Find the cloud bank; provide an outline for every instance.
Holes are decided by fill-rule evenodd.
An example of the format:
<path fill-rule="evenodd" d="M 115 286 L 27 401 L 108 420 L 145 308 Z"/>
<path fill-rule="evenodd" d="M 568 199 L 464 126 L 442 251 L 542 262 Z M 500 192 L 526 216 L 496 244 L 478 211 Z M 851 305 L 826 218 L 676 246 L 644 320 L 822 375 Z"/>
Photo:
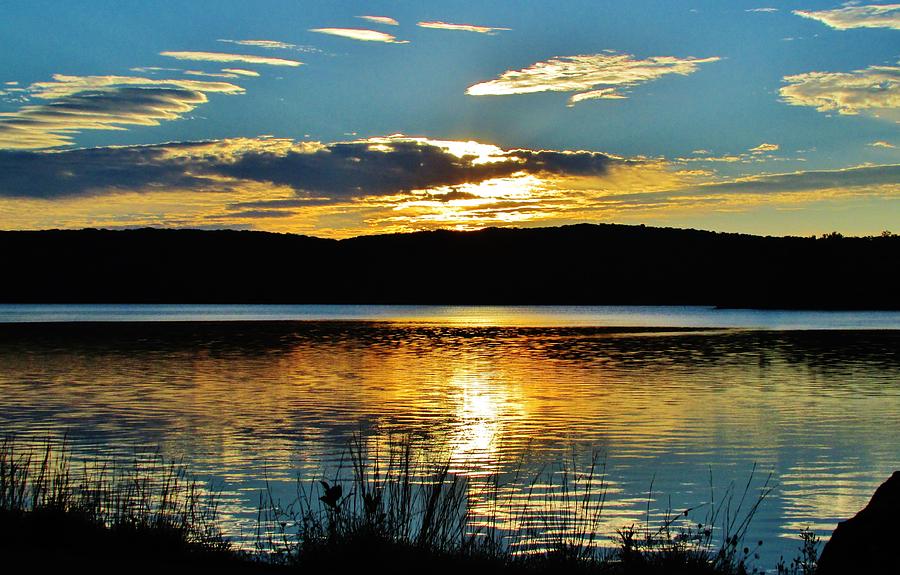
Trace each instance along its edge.
<path fill-rule="evenodd" d="M 886 28 L 900 30 L 900 4 L 883 4 L 879 5 L 846 6 L 838 9 L 815 11 L 794 10 L 793 14 L 818 21 L 836 30 L 846 30 L 856 28 Z"/>
<path fill-rule="evenodd" d="M 265 138 L 82 149 L 59 152 L 0 152 L 0 196 L 15 197 L 52 198 L 109 193 L 130 189 L 134 191 L 190 188 L 207 192 L 232 187 L 237 182 L 261 182 L 287 187 L 298 193 L 338 199 L 406 193 L 411 190 L 482 182 L 489 179 L 517 174 L 587 176 L 602 177 L 611 165 L 631 165 L 640 163 L 599 153 L 535 150 L 505 150 L 484 144 L 393 136 L 327 144 Z"/>
<path fill-rule="evenodd" d="M 475 96 L 524 94 L 550 91 L 577 92 L 570 98 L 569 105 L 588 99 L 611 99 L 627 97 L 621 90 L 640 84 L 648 82 L 669 74 L 688 75 L 698 70 L 698 65 L 718 61 L 719 57 L 701 58 L 681 58 L 666 56 L 640 59 L 628 54 L 604 53 L 553 58 L 519 70 L 508 70 L 495 79 L 473 85 L 466 90 L 466 94 Z"/>
<path fill-rule="evenodd" d="M 890 198 L 900 192 L 900 165 L 862 166 L 830 171 L 813 171 L 722 179 L 707 171 L 683 170 L 680 163 L 660 159 L 624 158 L 592 151 L 505 149 L 484 143 L 414 138 L 398 135 L 343 142 L 299 142 L 286 139 L 256 138 L 51 151 L 0 150 L 0 227 L 16 228 L 144 225 L 246 227 L 342 236 L 367 232 L 439 228 L 463 229 L 528 222 L 556 223 L 614 218 L 621 220 L 714 210 L 736 211 L 824 200 Z"/>

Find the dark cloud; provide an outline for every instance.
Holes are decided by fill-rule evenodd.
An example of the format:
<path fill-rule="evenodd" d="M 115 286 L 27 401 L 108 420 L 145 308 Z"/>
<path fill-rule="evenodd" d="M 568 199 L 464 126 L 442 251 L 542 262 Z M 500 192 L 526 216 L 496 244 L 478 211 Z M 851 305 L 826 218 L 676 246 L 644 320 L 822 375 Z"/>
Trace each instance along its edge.
<path fill-rule="evenodd" d="M 603 154 L 588 152 L 566 152 L 515 150 L 493 157 L 499 161 L 479 162 L 477 156 L 456 156 L 441 146 L 419 141 L 396 141 L 388 144 L 373 145 L 369 142 L 335 143 L 312 153 L 304 151 L 245 153 L 236 162 L 211 167 L 215 172 L 237 178 L 269 182 L 289 186 L 295 189 L 348 198 L 396 193 L 419 189 L 475 183 L 520 172 L 578 176 L 599 176 L 605 174 L 610 164 L 622 161 Z"/>
<path fill-rule="evenodd" d="M 234 203 L 227 206 L 231 209 L 280 209 L 326 205 L 333 203 L 333 200 L 326 198 L 299 198 L 295 199 L 287 199 L 265 200 L 242 202 Z"/>
<path fill-rule="evenodd" d="M 209 216 L 207 217 L 220 218 L 246 218 L 250 219 L 265 218 L 278 218 L 289 217 L 296 214 L 292 211 L 271 209 L 269 210 L 262 209 L 260 210 L 246 210 L 231 212 L 225 215 Z"/>
<path fill-rule="evenodd" d="M 153 146 L 96 148 L 54 152 L 0 151 L 0 196 L 52 198 L 125 190 L 140 191 L 173 189 L 203 191 L 233 189 L 241 182 L 261 182 L 290 187 L 299 195 L 313 195 L 335 201 L 473 183 L 523 172 L 561 176 L 603 176 L 611 164 L 633 163 L 598 153 L 518 150 L 506 151 L 495 149 L 488 159 L 473 155 L 456 155 L 445 146 L 421 140 L 394 139 L 313 145 L 281 141 L 284 145 L 273 145 L 272 140 L 252 140 L 161 144 Z M 246 207 L 274 207 L 258 204 Z"/>
<path fill-rule="evenodd" d="M 756 176 L 650 193 L 634 192 L 604 195 L 593 200 L 594 204 L 614 205 L 620 207 L 648 207 L 668 205 L 691 205 L 719 203 L 727 203 L 729 198 L 737 198 L 741 196 L 760 196 L 787 199 L 793 194 L 836 192 L 847 194 L 878 194 L 886 185 L 896 190 L 900 181 L 900 165 L 879 165 L 875 166 L 863 166 L 837 170 L 810 171 Z"/>
<path fill-rule="evenodd" d="M 541 173 L 559 175 L 592 176 L 602 176 L 606 174 L 611 163 L 626 164 L 639 164 L 641 161 L 616 159 L 601 153 L 584 151 L 568 152 L 541 150 L 537 151 L 527 150 L 514 150 L 509 152 L 509 156 L 521 160 L 524 171 L 535 173 Z"/>
<path fill-rule="evenodd" d="M 694 190 L 701 193 L 720 193 L 737 194 L 741 193 L 802 192 L 820 190 L 874 187 L 884 185 L 898 185 L 900 181 L 900 165 L 880 165 L 878 166 L 864 166 L 838 170 L 810 171 L 750 177 L 732 181 L 700 186 Z"/>
<path fill-rule="evenodd" d="M 0 150 L 0 197 L 45 198 L 59 198 L 90 195 L 120 191 L 140 191 L 150 189 L 209 187 L 210 182 L 205 177 L 193 175 L 186 162 L 165 158 L 165 149 L 155 146 L 137 146 L 133 147 L 79 149 L 60 152 L 41 152 Z"/>

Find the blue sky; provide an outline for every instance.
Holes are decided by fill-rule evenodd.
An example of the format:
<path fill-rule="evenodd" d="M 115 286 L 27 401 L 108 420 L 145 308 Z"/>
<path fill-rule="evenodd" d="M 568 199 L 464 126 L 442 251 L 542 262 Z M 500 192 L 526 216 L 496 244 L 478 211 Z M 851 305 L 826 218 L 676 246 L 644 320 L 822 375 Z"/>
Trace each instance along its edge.
<path fill-rule="evenodd" d="M 9 229 L 98 226 L 240 227 L 336 236 L 442 227 L 468 229 L 492 225 L 551 225 L 581 221 L 611 221 L 778 234 L 845 233 L 868 234 L 899 227 L 900 5 L 884 3 L 667 1 L 593 2 L 309 2 L 294 0 L 255 2 L 8 2 L 0 27 L 6 48 L 0 54 L 0 168 L 0 227 Z M 379 183 L 376 169 L 396 175 Z M 483 170 L 486 164 L 524 169 Z M 462 154 L 459 142 L 477 142 Z"/>

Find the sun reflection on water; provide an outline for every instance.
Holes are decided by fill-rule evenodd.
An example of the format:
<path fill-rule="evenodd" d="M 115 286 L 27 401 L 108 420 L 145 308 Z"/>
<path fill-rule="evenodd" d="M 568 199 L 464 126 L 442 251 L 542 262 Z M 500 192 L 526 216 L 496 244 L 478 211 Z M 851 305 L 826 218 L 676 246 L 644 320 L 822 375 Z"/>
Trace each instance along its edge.
<path fill-rule="evenodd" d="M 267 480 L 286 501 L 294 495 L 297 473 L 307 482 L 331 477 L 343 461 L 346 471 L 348 438 L 361 431 L 384 454 L 395 437 L 412 437 L 424 454 L 467 478 L 469 503 L 478 522 L 495 517 L 503 525 L 586 521 L 573 506 L 547 500 L 560 491 L 561 462 L 569 460 L 570 479 L 585 470 L 593 451 L 599 451 L 605 465 L 603 511 L 598 524 L 607 533 L 667 507 L 684 508 L 708 501 L 707 478 L 712 474 L 717 485 L 745 481 L 752 466 L 775 471 L 781 487 L 754 523 L 767 543 L 809 524 L 823 529 L 857 510 L 900 462 L 893 447 L 900 442 L 900 348 L 895 331 L 864 334 L 719 331 L 688 332 L 504 325 L 503 309 L 461 310 L 453 321 L 408 323 L 311 322 L 294 324 L 109 328 L 109 334 L 21 334 L 0 340 L 0 429 L 38 437 L 67 435 L 89 452 L 126 456 L 138 446 L 186 460 L 195 471 L 220 483 L 224 498 L 222 510 L 237 536 L 251 532 L 258 492 Z M 792 554 L 795 545 L 786 542 L 763 552 Z M 599 505 L 600 484 L 593 482 L 589 511 Z M 496 507 L 492 484 L 502 487 Z"/>

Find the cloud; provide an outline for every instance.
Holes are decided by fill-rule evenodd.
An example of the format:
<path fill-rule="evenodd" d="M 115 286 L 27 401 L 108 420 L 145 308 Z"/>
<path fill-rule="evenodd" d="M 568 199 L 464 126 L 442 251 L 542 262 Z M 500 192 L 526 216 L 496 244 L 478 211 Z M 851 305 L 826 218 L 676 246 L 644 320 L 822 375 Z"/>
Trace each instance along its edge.
<path fill-rule="evenodd" d="M 845 115 L 855 115 L 863 111 L 894 110 L 900 107 L 900 66 L 871 66 L 865 69 L 848 72 L 811 72 L 784 77 L 784 81 L 788 84 L 780 89 L 780 95 L 787 104 L 798 106 L 810 106 L 821 112 L 835 112 Z"/>
<path fill-rule="evenodd" d="M 884 141 L 877 141 L 866 144 L 871 147 L 883 148 L 890 149 L 896 149 L 896 146 L 888 142 Z"/>
<path fill-rule="evenodd" d="M 357 16 L 357 18 L 363 19 L 372 22 L 385 25 L 398 26 L 399 22 L 393 18 L 384 16 L 362 15 L 364 16 Z"/>
<path fill-rule="evenodd" d="M 652 57 L 640 60 L 629 54 L 603 53 L 599 54 L 559 57 L 536 63 L 529 67 L 519 70 L 510 70 L 503 73 L 496 79 L 472 85 L 466 90 L 466 94 L 476 96 L 522 94 L 550 91 L 577 92 L 569 101 L 569 105 L 588 99 L 626 97 L 620 90 L 648 82 L 669 74 L 687 75 L 695 72 L 700 64 L 718 61 L 718 57 L 702 58 Z"/>
<path fill-rule="evenodd" d="M 766 143 L 762 143 L 757 146 L 750 149 L 748 151 L 753 154 L 760 154 L 768 152 L 773 152 L 779 150 L 780 146 L 777 144 Z"/>
<path fill-rule="evenodd" d="M 15 149 L 49 148 L 71 144 L 75 134 L 87 130 L 120 130 L 127 126 L 154 126 L 163 121 L 176 120 L 208 100 L 206 93 L 241 94 L 245 89 L 231 83 L 178 79 L 155 79 L 127 76 L 77 76 L 55 75 L 52 81 L 32 84 L 28 89 L 32 97 L 46 103 L 25 105 L 13 112 L 0 113 L 0 148 Z"/>
<path fill-rule="evenodd" d="M 575 94 L 570 97 L 567 106 L 572 107 L 577 103 L 582 101 L 594 99 L 626 99 L 624 95 L 617 93 L 615 88 L 604 88 Z"/>
<path fill-rule="evenodd" d="M 612 165 L 632 165 L 640 162 L 588 151 L 505 150 L 485 144 L 396 136 L 326 144 L 266 138 L 81 149 L 58 152 L 9 151 L 0 153 L 0 196 L 47 198 L 113 193 L 128 189 L 136 191 L 190 188 L 211 191 L 229 189 L 243 182 L 255 182 L 287 187 L 304 197 L 329 198 L 333 200 L 407 193 L 411 190 L 482 182 L 489 179 L 517 174 L 602 177 Z"/>
<path fill-rule="evenodd" d="M 870 189 L 885 186 L 895 191 L 900 190 L 900 165 L 882 165 L 878 166 L 861 166 L 835 170 L 803 171 L 789 173 L 753 176 L 735 179 L 730 181 L 710 183 L 686 189 L 696 194 L 788 194 L 829 190 L 858 191 L 864 192 Z"/>
<path fill-rule="evenodd" d="M 160 55 L 181 60 L 220 62 L 224 63 L 231 62 L 240 62 L 252 64 L 296 67 L 302 65 L 302 62 L 288 59 L 216 52 L 190 51 L 163 51 Z"/>
<path fill-rule="evenodd" d="M 397 40 L 395 36 L 385 33 L 367 29 L 345 28 L 315 28 L 308 31 L 348 38 L 361 41 L 367 41 L 389 43 L 404 44 L 409 42 L 404 40 Z"/>
<path fill-rule="evenodd" d="M 778 12 L 780 9 L 769 7 L 763 7 L 761 8 L 745 9 L 745 12 L 764 13 L 771 13 Z"/>
<path fill-rule="evenodd" d="M 258 77 L 260 74 L 255 71 L 237 68 L 223 68 L 222 72 L 239 75 L 240 76 Z"/>
<path fill-rule="evenodd" d="M 830 27 L 839 30 L 844 30 L 856 28 L 886 28 L 900 30 L 900 4 L 884 4 L 880 5 L 846 6 L 838 9 L 815 11 L 794 10 L 793 14 L 807 18 L 817 20 Z"/>
<path fill-rule="evenodd" d="M 152 66 L 148 66 L 144 67 L 133 67 L 128 70 L 144 74 L 148 73 L 153 74 L 160 72 L 179 72 L 183 70 L 179 68 L 162 67 Z"/>
<path fill-rule="evenodd" d="M 425 28 L 438 29 L 456 31 L 463 31 L 487 34 L 493 34 L 499 31 L 508 31 L 512 28 L 482 26 L 467 24 L 456 24 L 439 21 L 419 21 L 416 26 Z"/>
<path fill-rule="evenodd" d="M 21 151 L 0 151 L 0 193 L 1 197 L 56 199 L 78 196 L 91 196 L 146 189 L 195 189 L 209 182 L 203 177 L 192 176 L 186 163 L 175 160 L 166 160 L 164 146 L 126 146 L 79 149 L 49 152 Z"/>
<path fill-rule="evenodd" d="M 244 40 L 222 39 L 217 39 L 218 42 L 226 43 L 244 46 L 248 46 L 266 49 L 276 49 L 289 50 L 308 53 L 321 52 L 316 47 L 305 45 L 300 45 L 274 40 Z"/>
<path fill-rule="evenodd" d="M 183 74 L 191 76 L 200 77 L 223 78 L 228 79 L 232 79 L 240 77 L 237 74 L 224 72 L 219 73 L 213 72 L 208 72 L 200 70 L 184 70 Z"/>
<path fill-rule="evenodd" d="M 748 210 L 824 200 L 895 197 L 900 190 L 900 165 L 860 166 L 840 170 L 796 172 L 722 180 L 705 170 L 682 170 L 677 163 L 660 159 L 624 158 L 592 151 L 505 149 L 484 143 L 391 136 L 325 144 L 264 137 L 151 145 L 43 151 L 0 150 L 0 227 L 11 228 L 153 225 L 243 227 L 343 236 L 367 232 L 438 228 L 469 229 L 493 225 L 655 217 L 663 219 L 677 213 Z"/>

